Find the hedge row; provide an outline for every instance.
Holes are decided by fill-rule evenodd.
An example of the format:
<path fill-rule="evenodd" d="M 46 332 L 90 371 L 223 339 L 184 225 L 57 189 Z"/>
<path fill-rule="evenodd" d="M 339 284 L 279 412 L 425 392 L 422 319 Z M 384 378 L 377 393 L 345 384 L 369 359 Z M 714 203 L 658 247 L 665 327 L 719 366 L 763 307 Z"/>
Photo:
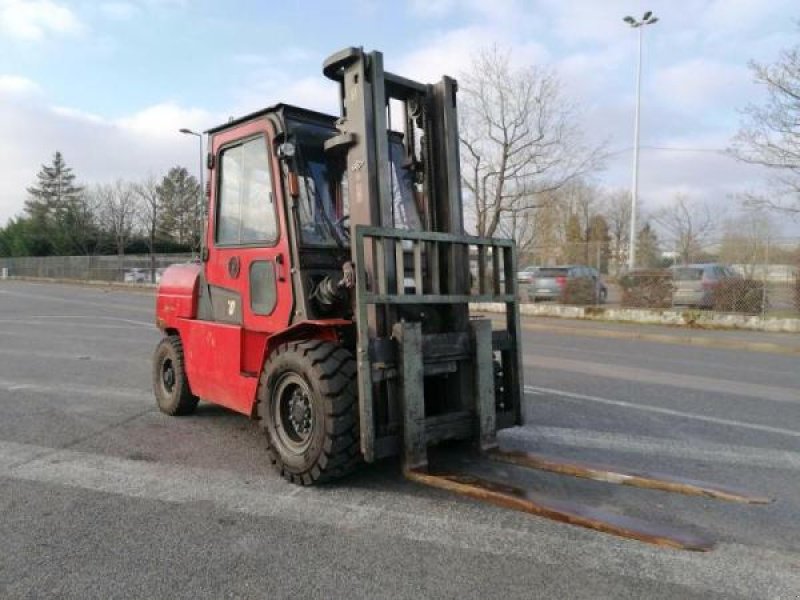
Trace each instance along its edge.
<path fill-rule="evenodd" d="M 672 300 L 673 286 L 671 272 L 663 270 L 650 270 L 648 271 L 639 271 L 623 276 L 620 280 L 622 291 L 621 306 L 631 308 L 668 308 L 672 306 Z"/>

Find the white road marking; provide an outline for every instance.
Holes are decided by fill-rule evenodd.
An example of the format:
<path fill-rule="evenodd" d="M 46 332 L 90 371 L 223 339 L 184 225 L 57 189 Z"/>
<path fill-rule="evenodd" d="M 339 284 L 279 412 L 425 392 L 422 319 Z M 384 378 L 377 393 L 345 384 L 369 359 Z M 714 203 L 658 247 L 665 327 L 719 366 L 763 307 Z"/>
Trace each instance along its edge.
<path fill-rule="evenodd" d="M 535 443 L 545 443 L 557 446 L 580 449 L 603 450 L 667 457 L 697 461 L 778 469 L 800 471 L 800 452 L 796 452 L 694 440 L 688 445 L 685 440 L 647 436 L 632 435 L 618 432 L 609 432 L 575 428 L 528 425 L 522 427 L 508 428 L 497 433 L 500 439 L 518 440 Z"/>
<path fill-rule="evenodd" d="M 523 364 L 528 367 L 537 367 L 628 381 L 671 386 L 706 392 L 714 392 L 786 403 L 800 404 L 800 391 L 796 388 L 790 388 L 699 376 L 666 372 L 649 369 L 571 359 L 542 355 L 528 354 L 523 357 Z"/>
<path fill-rule="evenodd" d="M 0 319 L 0 323 L 18 325 L 52 327 L 56 324 L 60 327 L 68 326 L 69 327 L 76 327 L 96 329 L 135 330 L 143 330 L 143 324 L 116 324 L 94 323 L 88 325 L 84 322 L 75 322 L 71 319 L 87 318 L 85 317 L 77 317 L 63 318 L 61 322 L 42 320 L 42 317 L 32 317 L 34 318 L 6 319 Z M 155 330 L 155 325 L 149 325 L 150 330 Z"/>
<path fill-rule="evenodd" d="M 728 419 L 695 414 L 666 408 L 637 404 L 629 402 L 570 392 L 549 388 L 525 386 L 525 392 L 553 395 L 576 400 L 593 402 L 606 405 L 643 411 L 702 421 L 716 424 L 796 437 L 800 437 L 800 431 L 744 422 Z"/>
<path fill-rule="evenodd" d="M 0 355 L 7 356 L 16 356 L 28 359 L 38 358 L 52 360 L 80 361 L 118 363 L 123 360 L 127 363 L 132 362 L 130 361 L 151 363 L 150 357 L 142 356 L 126 356 L 122 359 L 119 355 L 115 356 L 109 355 L 104 356 L 92 355 L 76 352 L 58 352 L 24 349 L 0 348 Z M 25 383 L 23 387 L 29 387 Z"/>
<path fill-rule="evenodd" d="M 750 596 L 790 597 L 800 586 L 800 573 L 796 568 L 794 556 L 764 548 L 750 548 L 736 543 L 722 543 L 713 553 L 701 554 L 665 550 L 508 511 L 497 511 L 489 520 L 475 502 L 449 500 L 453 497 L 437 492 L 414 494 L 419 488 L 408 484 L 404 489 L 391 491 L 355 487 L 299 488 L 274 479 L 223 471 L 131 460 L 117 457 L 0 441 L 0 477 L 68 487 L 141 499 L 186 505 L 205 501 L 225 510 L 255 516 L 281 519 L 302 525 L 324 525 L 336 530 L 379 538 L 400 538 L 498 556 L 520 556 L 544 564 L 631 577 L 631 565 L 640 565 L 635 576 L 735 597 Z"/>
<path fill-rule="evenodd" d="M 113 302 L 100 302 L 89 300 L 66 298 L 52 295 L 42 294 L 35 294 L 6 290 L 2 293 L 12 296 L 37 300 L 67 304 L 71 304 L 86 307 L 92 306 L 107 309 L 117 309 L 145 313 L 152 313 L 155 309 L 139 306 L 121 304 Z M 155 301 L 153 301 L 153 308 L 155 305 Z"/>
<path fill-rule="evenodd" d="M 32 382 L 14 381 L 0 378 L 0 390 L 13 391 L 31 391 L 54 395 L 71 397 L 80 396 L 91 396 L 105 398 L 110 397 L 131 398 L 140 399 L 148 397 L 148 391 L 138 390 L 134 388 L 108 387 L 77 385 L 48 385 Z"/>
<path fill-rule="evenodd" d="M 85 335 L 81 333 L 68 333 L 64 334 L 60 333 L 56 336 L 51 336 L 53 340 L 56 340 L 60 342 L 73 340 L 83 342 L 89 342 L 107 340 L 111 334 L 98 331 L 95 335 Z M 0 330 L 3 338 L 21 338 L 28 341 L 35 340 L 40 344 L 44 334 L 41 329 L 37 331 L 38 337 L 34 337 L 30 331 L 21 330 L 15 330 L 4 328 Z M 141 337 L 135 337 L 131 335 L 119 335 L 113 338 L 115 344 L 132 344 L 141 349 L 143 341 Z M 49 343 L 51 338 L 45 338 L 44 343 Z M 153 331 L 154 335 L 158 333 L 154 328 Z M 87 332 L 92 328 L 86 327 Z M 137 331 L 144 331 L 141 328 Z"/>
<path fill-rule="evenodd" d="M 37 315 L 32 318 L 39 319 L 55 319 L 68 320 L 77 319 L 106 320 L 117 321 L 123 323 L 155 329 L 155 319 L 149 322 L 123 318 L 118 317 L 102 316 L 69 315 Z M 155 316 L 155 308 L 153 312 Z"/>

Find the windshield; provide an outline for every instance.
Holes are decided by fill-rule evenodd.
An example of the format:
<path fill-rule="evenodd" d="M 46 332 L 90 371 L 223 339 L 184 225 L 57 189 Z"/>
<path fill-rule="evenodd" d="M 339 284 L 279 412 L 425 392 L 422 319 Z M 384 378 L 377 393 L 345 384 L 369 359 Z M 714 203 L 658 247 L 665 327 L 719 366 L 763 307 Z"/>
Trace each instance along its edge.
<path fill-rule="evenodd" d="M 321 152 L 316 152 L 306 146 L 300 150 L 298 159 L 299 167 L 298 177 L 300 186 L 298 204 L 298 213 L 300 222 L 301 236 L 303 244 L 324 245 L 343 245 L 347 243 L 347 222 L 343 217 L 347 214 L 346 185 L 339 184 L 337 189 L 336 178 Z"/>
<path fill-rule="evenodd" d="M 422 231 L 422 227 L 416 198 L 417 190 L 414 181 L 414 173 L 403 165 L 405 150 L 401 140 L 397 138 L 390 143 L 391 168 L 390 174 L 391 180 L 392 204 L 392 218 L 395 228 Z"/>
<path fill-rule="evenodd" d="M 703 268 L 677 268 L 673 270 L 673 279 L 680 281 L 696 281 L 702 279 L 703 272 Z"/>
<path fill-rule="evenodd" d="M 343 168 L 337 168 L 329 163 L 322 151 L 320 140 L 300 140 L 297 157 L 299 188 L 298 211 L 302 244 L 333 246 L 349 244 L 349 208 L 347 178 L 343 176 Z M 391 220 L 396 228 L 410 230 L 421 230 L 422 226 L 417 201 L 418 191 L 413 172 L 404 166 L 404 148 L 401 139 L 395 138 L 390 142 L 392 210 Z"/>
<path fill-rule="evenodd" d="M 566 276 L 568 272 L 568 268 L 543 268 L 538 270 L 538 275 L 543 278 L 552 277 L 561 277 Z"/>

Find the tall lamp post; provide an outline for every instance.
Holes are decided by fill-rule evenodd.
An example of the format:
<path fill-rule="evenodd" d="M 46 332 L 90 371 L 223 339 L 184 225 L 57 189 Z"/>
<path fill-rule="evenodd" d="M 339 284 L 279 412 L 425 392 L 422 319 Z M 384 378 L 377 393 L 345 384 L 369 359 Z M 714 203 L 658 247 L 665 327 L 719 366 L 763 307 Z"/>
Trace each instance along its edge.
<path fill-rule="evenodd" d="M 194 216 L 195 222 L 195 230 L 197 230 L 200 220 L 200 211 L 203 210 L 202 205 L 202 199 L 204 196 L 203 151 L 203 139 L 202 134 L 187 128 L 182 128 L 178 131 L 183 134 L 195 136 L 198 138 L 199 144 L 199 174 L 200 196 L 196 207 Z"/>
<path fill-rule="evenodd" d="M 634 149 L 631 206 L 630 237 L 630 249 L 628 257 L 628 268 L 631 270 L 635 268 L 636 260 L 636 237 L 638 190 L 639 146 L 639 138 L 641 91 L 642 35 L 644 26 L 656 23 L 659 19 L 653 15 L 652 11 L 646 11 L 640 21 L 628 15 L 622 20 L 638 31 L 638 55 L 636 85 L 636 101 L 634 135 Z"/>

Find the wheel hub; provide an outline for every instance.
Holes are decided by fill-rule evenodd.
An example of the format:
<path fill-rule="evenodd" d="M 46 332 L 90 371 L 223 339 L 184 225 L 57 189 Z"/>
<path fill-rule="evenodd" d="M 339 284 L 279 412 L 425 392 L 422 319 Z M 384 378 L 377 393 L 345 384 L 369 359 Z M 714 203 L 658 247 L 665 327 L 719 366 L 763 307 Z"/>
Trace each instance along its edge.
<path fill-rule="evenodd" d="M 165 360 L 162 366 L 162 382 L 167 392 L 171 392 L 171 391 L 175 384 L 175 372 L 174 367 L 171 360 Z"/>
<path fill-rule="evenodd" d="M 314 429 L 313 406 L 313 397 L 307 382 L 296 373 L 285 373 L 277 382 L 274 389 L 272 411 L 274 422 L 276 426 L 276 433 L 284 447 L 296 454 L 301 454 L 310 446 Z"/>
<path fill-rule="evenodd" d="M 310 429 L 311 423 L 311 416 L 310 403 L 308 397 L 299 390 L 296 390 L 289 401 L 289 413 L 291 422 L 296 432 L 300 434 L 307 434 Z"/>

